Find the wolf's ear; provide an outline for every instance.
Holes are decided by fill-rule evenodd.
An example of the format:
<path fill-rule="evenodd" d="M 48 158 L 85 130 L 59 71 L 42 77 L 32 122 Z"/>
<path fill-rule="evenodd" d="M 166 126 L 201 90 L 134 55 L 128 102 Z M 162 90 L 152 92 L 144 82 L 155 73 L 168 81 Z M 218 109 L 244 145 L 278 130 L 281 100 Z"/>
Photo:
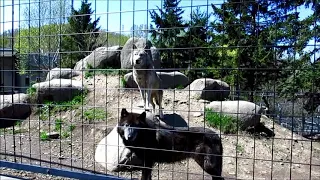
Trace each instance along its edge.
<path fill-rule="evenodd" d="M 128 112 L 124 107 L 121 111 L 121 117 L 125 117 L 128 116 L 129 113 Z"/>
<path fill-rule="evenodd" d="M 146 113 L 144 110 L 144 112 L 140 114 L 138 118 L 139 118 L 140 121 L 145 122 L 146 118 Z"/>

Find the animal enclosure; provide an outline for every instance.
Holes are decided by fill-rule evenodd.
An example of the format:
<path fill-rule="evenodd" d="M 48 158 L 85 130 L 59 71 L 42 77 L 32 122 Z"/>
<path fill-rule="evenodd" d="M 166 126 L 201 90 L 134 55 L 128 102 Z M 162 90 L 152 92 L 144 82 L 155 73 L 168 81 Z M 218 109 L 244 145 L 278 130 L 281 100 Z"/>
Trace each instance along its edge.
<path fill-rule="evenodd" d="M 192 179 L 298 179 L 320 179 L 320 70 L 320 26 L 320 7 L 318 1 L 291 1 L 177 0 L 105 0 L 0 0 L 0 179 L 5 176 L 29 179 L 173 179 L 177 180 Z"/>

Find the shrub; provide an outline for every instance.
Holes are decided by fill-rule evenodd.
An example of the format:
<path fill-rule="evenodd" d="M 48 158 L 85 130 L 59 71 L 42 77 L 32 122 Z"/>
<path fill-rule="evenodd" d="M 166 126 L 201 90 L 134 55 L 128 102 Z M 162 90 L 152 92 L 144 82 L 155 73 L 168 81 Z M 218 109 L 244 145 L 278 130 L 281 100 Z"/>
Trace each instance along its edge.
<path fill-rule="evenodd" d="M 42 107 L 41 107 L 37 110 L 37 114 L 40 114 L 40 118 L 41 120 L 45 120 L 49 118 L 50 115 L 57 112 L 70 110 L 79 108 L 81 106 L 84 99 L 88 92 L 88 90 L 84 90 L 83 92 L 78 94 L 79 95 L 74 96 L 72 100 L 63 102 L 56 102 L 46 101 Z"/>
<path fill-rule="evenodd" d="M 63 119 L 56 119 L 55 122 L 55 131 L 59 132 L 61 130 L 63 121 L 61 120 Z"/>
<path fill-rule="evenodd" d="M 49 140 L 49 134 L 48 136 L 47 132 L 44 131 L 40 133 L 40 138 L 42 141 L 46 141 Z"/>
<path fill-rule="evenodd" d="M 219 129 L 223 132 L 228 134 L 229 133 L 236 133 L 237 131 L 237 120 L 234 118 L 230 116 L 215 112 L 214 113 L 211 109 L 207 108 L 205 111 L 205 119 L 209 126 L 211 126 Z"/>
<path fill-rule="evenodd" d="M 29 87 L 27 90 L 27 94 L 31 96 L 34 95 L 35 95 L 36 91 L 36 88 L 32 87 Z"/>

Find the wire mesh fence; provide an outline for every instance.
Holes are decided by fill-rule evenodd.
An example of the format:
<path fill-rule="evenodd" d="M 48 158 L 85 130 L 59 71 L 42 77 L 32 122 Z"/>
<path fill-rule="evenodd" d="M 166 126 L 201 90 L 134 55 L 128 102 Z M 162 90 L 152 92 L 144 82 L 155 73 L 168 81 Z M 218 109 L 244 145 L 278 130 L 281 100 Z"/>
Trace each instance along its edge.
<path fill-rule="evenodd" d="M 253 1 L 191 0 L 187 1 L 167 0 L 80 1 L 68 0 L 1 0 L 0 5 L 0 47 L 0 128 L 0 174 L 30 179 L 135 179 L 217 179 L 221 177 L 228 179 L 320 179 L 320 125 L 318 109 L 319 102 L 319 1 Z"/>

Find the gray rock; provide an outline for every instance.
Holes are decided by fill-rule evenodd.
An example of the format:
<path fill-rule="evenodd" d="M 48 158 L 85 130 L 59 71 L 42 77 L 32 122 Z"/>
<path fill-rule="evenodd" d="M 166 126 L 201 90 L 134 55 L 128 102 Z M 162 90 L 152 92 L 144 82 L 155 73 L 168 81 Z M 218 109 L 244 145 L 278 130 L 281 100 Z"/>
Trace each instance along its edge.
<path fill-rule="evenodd" d="M 77 71 L 70 68 L 53 68 L 55 69 L 51 69 L 48 73 L 46 79 L 46 81 L 49 81 L 53 79 L 71 79 L 72 77 L 80 75 L 82 73 L 79 71 Z"/>
<path fill-rule="evenodd" d="M 0 95 L 0 128 L 5 128 L 13 126 L 17 121 L 24 120 L 28 118 L 31 114 L 32 110 L 29 102 L 29 98 L 27 94 L 20 93 L 18 94 L 4 95 Z"/>
<path fill-rule="evenodd" d="M 180 72 L 176 71 L 172 72 L 156 72 L 162 81 L 160 87 L 163 89 L 173 89 L 178 87 L 182 87 L 182 88 L 186 87 L 189 83 L 189 80 L 187 76 Z M 133 79 L 132 72 L 129 73 L 128 73 L 124 76 L 124 80 L 127 88 L 138 88 L 137 84 L 136 83 Z"/>
<path fill-rule="evenodd" d="M 133 46 L 133 44 L 138 48 L 140 48 L 151 49 L 146 51 L 150 53 L 154 66 L 155 69 L 160 69 L 160 56 L 158 50 L 154 47 L 153 47 L 151 42 L 150 41 L 145 39 L 146 38 L 131 37 L 131 38 L 127 40 L 121 51 L 120 59 L 121 63 L 121 68 L 124 69 L 128 69 L 132 68 L 132 66 L 130 62 L 131 54 Z"/>
<path fill-rule="evenodd" d="M 191 92 L 190 93 L 192 97 L 198 99 L 202 99 L 212 101 L 217 101 L 223 100 L 229 96 L 230 92 L 230 87 L 227 83 L 220 80 L 213 79 L 207 78 L 200 78 L 202 79 L 197 79 L 192 82 L 186 89 L 190 89 Z"/>
<path fill-rule="evenodd" d="M 245 101 L 239 100 L 241 101 L 213 101 L 205 107 L 210 109 L 214 112 L 220 113 L 220 112 L 226 115 L 231 116 L 237 119 L 241 125 L 241 129 L 244 130 L 248 128 L 249 127 L 254 127 L 260 123 L 261 115 L 263 109 L 259 106 L 251 102 Z"/>
<path fill-rule="evenodd" d="M 72 100 L 72 98 L 80 93 L 85 89 L 81 81 L 74 80 L 70 79 L 53 79 L 53 80 L 37 83 L 31 87 L 36 88 L 36 93 L 38 97 L 38 102 L 43 104 L 44 100 L 57 102 L 66 101 Z"/>
<path fill-rule="evenodd" d="M 203 115 L 202 112 L 194 112 L 193 115 L 195 117 L 199 117 Z"/>
<path fill-rule="evenodd" d="M 117 46 L 113 46 L 111 47 L 101 47 L 97 48 L 89 55 L 83 59 L 77 62 L 74 68 L 74 70 L 79 70 L 86 69 L 90 68 L 87 66 L 90 66 L 95 69 L 101 69 L 109 67 L 113 67 L 118 68 L 120 67 L 120 52 L 122 48 L 123 47 Z"/>
<path fill-rule="evenodd" d="M 49 139 L 58 139 L 59 137 L 60 136 L 58 132 L 50 132 L 45 135 L 47 135 Z"/>
<path fill-rule="evenodd" d="M 142 161 L 136 157 L 136 155 L 129 150 L 129 149 L 125 147 L 121 138 L 117 132 L 117 124 L 110 133 L 99 142 L 96 148 L 95 153 L 95 161 L 103 167 L 107 169 L 109 171 L 118 171 L 124 168 L 123 165 L 135 165 L 140 166 L 142 165 Z"/>

